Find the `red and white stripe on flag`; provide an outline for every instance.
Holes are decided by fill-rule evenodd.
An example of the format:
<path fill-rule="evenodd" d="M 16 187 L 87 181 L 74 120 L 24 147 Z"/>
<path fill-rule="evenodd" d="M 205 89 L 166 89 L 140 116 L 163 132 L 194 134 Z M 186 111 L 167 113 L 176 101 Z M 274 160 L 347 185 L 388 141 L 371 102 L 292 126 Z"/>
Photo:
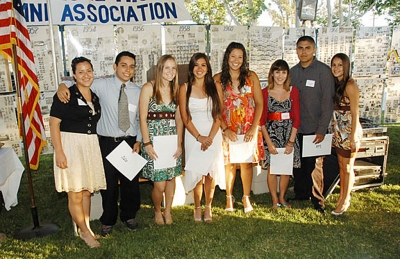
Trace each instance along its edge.
<path fill-rule="evenodd" d="M 30 39 L 23 14 L 22 3 L 20 0 L 0 0 L 0 53 L 6 58 L 14 63 L 14 57 L 17 57 L 18 67 L 18 74 L 20 85 L 22 111 L 26 134 L 26 147 L 28 151 L 29 161 L 30 168 L 36 170 L 39 164 L 39 157 L 42 149 L 47 143 L 45 140 L 45 133 L 40 106 L 38 102 L 40 95 L 37 76 L 35 70 L 33 52 L 32 54 Z M 12 45 L 16 45 L 16 55 L 12 55 Z M 20 128 L 22 122 L 19 121 Z"/>

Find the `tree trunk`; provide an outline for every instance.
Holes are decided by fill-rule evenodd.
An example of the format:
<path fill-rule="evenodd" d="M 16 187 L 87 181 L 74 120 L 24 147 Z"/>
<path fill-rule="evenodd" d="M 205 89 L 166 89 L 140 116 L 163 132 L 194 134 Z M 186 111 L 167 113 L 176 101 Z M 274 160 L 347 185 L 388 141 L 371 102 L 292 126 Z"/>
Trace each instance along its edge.
<path fill-rule="evenodd" d="M 224 0 L 224 4 L 227 11 L 227 13 L 231 19 L 231 21 L 233 21 L 236 26 L 240 25 L 236 18 L 232 13 L 228 4 L 226 0 Z"/>
<path fill-rule="evenodd" d="M 327 10 L 328 20 L 328 24 L 327 24 L 329 28 L 332 27 L 332 12 L 331 1 L 329 0 L 327 0 Z"/>
<path fill-rule="evenodd" d="M 342 0 L 339 0 L 339 26 L 342 26 L 343 24 L 343 11 L 342 4 Z"/>

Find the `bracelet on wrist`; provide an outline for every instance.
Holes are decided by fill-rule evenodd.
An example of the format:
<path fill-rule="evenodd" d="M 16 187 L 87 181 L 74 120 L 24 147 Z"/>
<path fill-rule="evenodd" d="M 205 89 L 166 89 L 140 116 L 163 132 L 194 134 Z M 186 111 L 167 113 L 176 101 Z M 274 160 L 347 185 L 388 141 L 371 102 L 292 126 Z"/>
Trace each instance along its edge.
<path fill-rule="evenodd" d="M 223 129 L 222 130 L 223 133 L 230 128 L 228 126 Z"/>
<path fill-rule="evenodd" d="M 144 146 L 152 145 L 152 142 L 150 141 L 148 142 L 143 143 Z"/>
<path fill-rule="evenodd" d="M 293 143 L 289 142 L 285 145 L 287 146 L 292 147 L 294 146 Z"/>
<path fill-rule="evenodd" d="M 196 141 L 198 141 L 198 139 L 201 135 L 202 134 L 198 134 L 197 138 L 196 136 Z"/>

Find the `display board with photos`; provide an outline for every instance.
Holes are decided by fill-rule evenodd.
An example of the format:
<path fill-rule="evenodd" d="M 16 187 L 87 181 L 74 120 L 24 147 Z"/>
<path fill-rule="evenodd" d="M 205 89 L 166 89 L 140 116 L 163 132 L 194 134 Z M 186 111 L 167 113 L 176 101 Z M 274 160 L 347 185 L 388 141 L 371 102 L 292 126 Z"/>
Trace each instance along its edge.
<path fill-rule="evenodd" d="M 161 25 L 119 25 L 115 27 L 118 52 L 125 51 L 129 51 L 136 55 L 136 65 L 135 74 L 133 80 L 136 84 L 141 85 L 147 82 L 147 71 L 155 65 L 162 54 Z"/>
<path fill-rule="evenodd" d="M 322 28 L 318 29 L 317 46 L 318 46 L 317 51 L 318 60 L 330 66 L 330 63 L 333 56 L 338 53 L 343 53 L 350 57 L 351 57 L 352 47 L 353 43 L 354 29 L 350 27 L 337 27 L 333 28 Z"/>
<path fill-rule="evenodd" d="M 63 69 L 61 49 L 58 27 L 56 26 L 53 27 L 54 45 L 55 53 L 57 64 L 54 64 L 53 57 L 52 41 L 49 26 L 29 26 L 28 29 L 31 41 L 32 51 L 34 55 L 35 67 L 39 86 L 42 91 L 53 90 L 57 89 L 57 80 L 59 83 L 63 73 Z M 57 71 L 58 77 L 56 81 L 55 75 L 55 71 Z"/>
<path fill-rule="evenodd" d="M 184 65 L 188 64 L 193 54 L 199 52 L 206 53 L 206 29 L 205 25 L 167 25 L 163 27 L 165 34 L 165 53 L 170 54 L 174 56 L 177 62 L 177 64 Z"/>
<path fill-rule="evenodd" d="M 238 42 L 242 44 L 247 48 L 248 38 L 248 26 L 232 26 L 214 25 L 210 25 L 210 42 L 211 60 L 211 64 L 213 75 L 221 71 L 221 68 L 224 54 L 227 47 L 231 42 Z"/>
<path fill-rule="evenodd" d="M 299 61 L 296 50 L 296 43 L 298 39 L 302 36 L 306 36 L 304 35 L 310 36 L 315 39 L 315 30 L 312 28 L 290 28 L 284 30 L 284 60 L 288 63 L 290 68 L 297 64 Z"/>
<path fill-rule="evenodd" d="M 16 119 L 17 114 L 16 107 L 16 101 L 15 94 L 9 94 L 7 95 L 0 95 L 0 142 L 4 143 L 6 147 L 12 147 L 15 151 L 18 156 L 22 156 L 22 153 L 19 134 L 18 123 Z"/>
<path fill-rule="evenodd" d="M 386 94 L 386 98 L 384 110 L 384 122 L 387 123 L 399 123 L 400 121 L 400 108 L 399 104 L 400 100 L 400 77 L 391 77 L 386 80 L 386 86 L 385 90 Z"/>
<path fill-rule="evenodd" d="M 400 56 L 399 58 L 400 52 L 400 26 L 395 26 L 397 27 L 393 27 L 393 31 L 391 39 L 391 46 L 388 57 L 389 65 L 389 75 L 400 75 Z"/>
<path fill-rule="evenodd" d="M 354 61 L 353 76 L 366 76 L 381 75 L 386 74 L 386 63 L 389 46 L 390 27 L 361 27 L 356 30 L 356 35 L 354 57 Z"/>
<path fill-rule="evenodd" d="M 276 27 L 201 25 L 158 25 L 94 25 L 64 26 L 65 51 L 67 64 L 65 68 L 57 65 L 59 76 L 63 73 L 64 69 L 71 72 L 70 61 L 77 56 L 84 56 L 92 60 L 96 76 L 112 76 L 114 72 L 113 67 L 116 53 L 127 49 L 137 55 L 134 82 L 141 85 L 147 81 L 147 73 L 163 54 L 174 54 L 179 64 L 187 64 L 194 52 L 206 52 L 207 42 L 209 46 L 213 74 L 220 72 L 224 53 L 229 43 L 233 41 L 242 43 L 248 51 L 250 68 L 256 72 L 261 80 L 262 86 L 266 85 L 266 78 L 271 63 L 281 57 L 288 62 L 291 68 L 299 62 L 296 51 L 296 42 L 300 36 L 309 35 L 318 41 L 317 58 L 329 64 L 331 56 L 337 52 L 343 52 L 347 54 L 351 47 L 355 48 L 353 76 L 354 74 L 360 90 L 360 117 L 367 118 L 378 124 L 384 121 L 388 123 L 399 122 L 399 99 L 400 78 L 392 77 L 400 74 L 400 67 L 398 59 L 400 44 L 400 27 L 387 27 L 361 28 L 356 31 L 358 37 L 350 43 L 351 28 L 318 29 L 318 38 L 313 28 L 296 28 L 284 29 Z M 43 153 L 51 153 L 52 149 L 48 123 L 52 99 L 56 87 L 50 36 L 48 26 L 30 26 L 32 46 L 36 64 L 40 90 L 42 91 L 39 101 L 42 110 L 45 129 L 49 145 L 43 149 Z M 4 141 L 6 145 L 12 147 L 21 155 L 21 147 L 17 125 L 15 102 L 15 92 L 12 87 L 12 65 L 0 56 L 0 141 Z M 54 31 L 57 62 L 62 62 L 62 46 L 59 42 L 59 32 Z M 385 81 L 387 85 L 385 103 L 382 103 L 383 92 Z M 391 76 L 386 80 L 378 77 Z M 382 121 L 382 106 L 385 113 Z M 393 37 L 389 48 L 391 32 Z M 209 31 L 209 38 L 205 37 Z"/>
<path fill-rule="evenodd" d="M 283 38 L 283 31 L 281 27 L 271 27 L 251 26 L 249 29 L 249 37 L 250 41 L 249 54 L 249 68 L 255 72 L 260 79 L 267 79 L 268 77 L 269 70 L 273 62 L 274 62 L 278 59 L 282 59 L 283 51 L 282 52 Z"/>
<path fill-rule="evenodd" d="M 12 88 L 10 68 L 10 64 L 7 59 L 0 55 L 0 93 L 8 92 L 12 92 L 13 90 Z"/>
<path fill-rule="evenodd" d="M 86 25 L 84 26 L 65 26 L 65 35 L 67 58 L 67 65 L 66 70 L 70 72 L 70 76 L 72 76 L 71 65 L 71 61 L 76 57 L 83 56 L 91 60 L 94 70 L 95 77 L 113 75 L 114 73 L 113 66 L 115 58 L 115 53 L 114 34 L 113 25 Z"/>
<path fill-rule="evenodd" d="M 384 83 L 384 79 L 380 78 L 355 78 L 357 84 L 360 91 L 359 106 L 359 116 L 370 120 L 376 124 L 380 124 L 381 122 L 382 101 L 383 95 Z"/>

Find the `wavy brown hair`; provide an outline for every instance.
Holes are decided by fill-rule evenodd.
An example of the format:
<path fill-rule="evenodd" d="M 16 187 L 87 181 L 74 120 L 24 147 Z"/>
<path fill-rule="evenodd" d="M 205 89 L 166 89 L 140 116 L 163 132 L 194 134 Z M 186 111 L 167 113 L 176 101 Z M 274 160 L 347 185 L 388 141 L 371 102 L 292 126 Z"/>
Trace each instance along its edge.
<path fill-rule="evenodd" d="M 226 86 L 230 84 L 232 84 L 231 76 L 229 72 L 229 65 L 228 63 L 229 57 L 231 53 L 234 49 L 238 49 L 242 50 L 243 54 L 243 62 L 240 68 L 239 83 L 240 81 L 240 83 L 238 87 L 239 92 L 244 86 L 246 82 L 246 79 L 249 74 L 249 71 L 247 63 L 247 55 L 245 47 L 241 43 L 235 42 L 231 42 L 226 49 L 224 55 L 222 65 L 221 77 L 221 81 L 224 91 L 226 87 Z"/>

